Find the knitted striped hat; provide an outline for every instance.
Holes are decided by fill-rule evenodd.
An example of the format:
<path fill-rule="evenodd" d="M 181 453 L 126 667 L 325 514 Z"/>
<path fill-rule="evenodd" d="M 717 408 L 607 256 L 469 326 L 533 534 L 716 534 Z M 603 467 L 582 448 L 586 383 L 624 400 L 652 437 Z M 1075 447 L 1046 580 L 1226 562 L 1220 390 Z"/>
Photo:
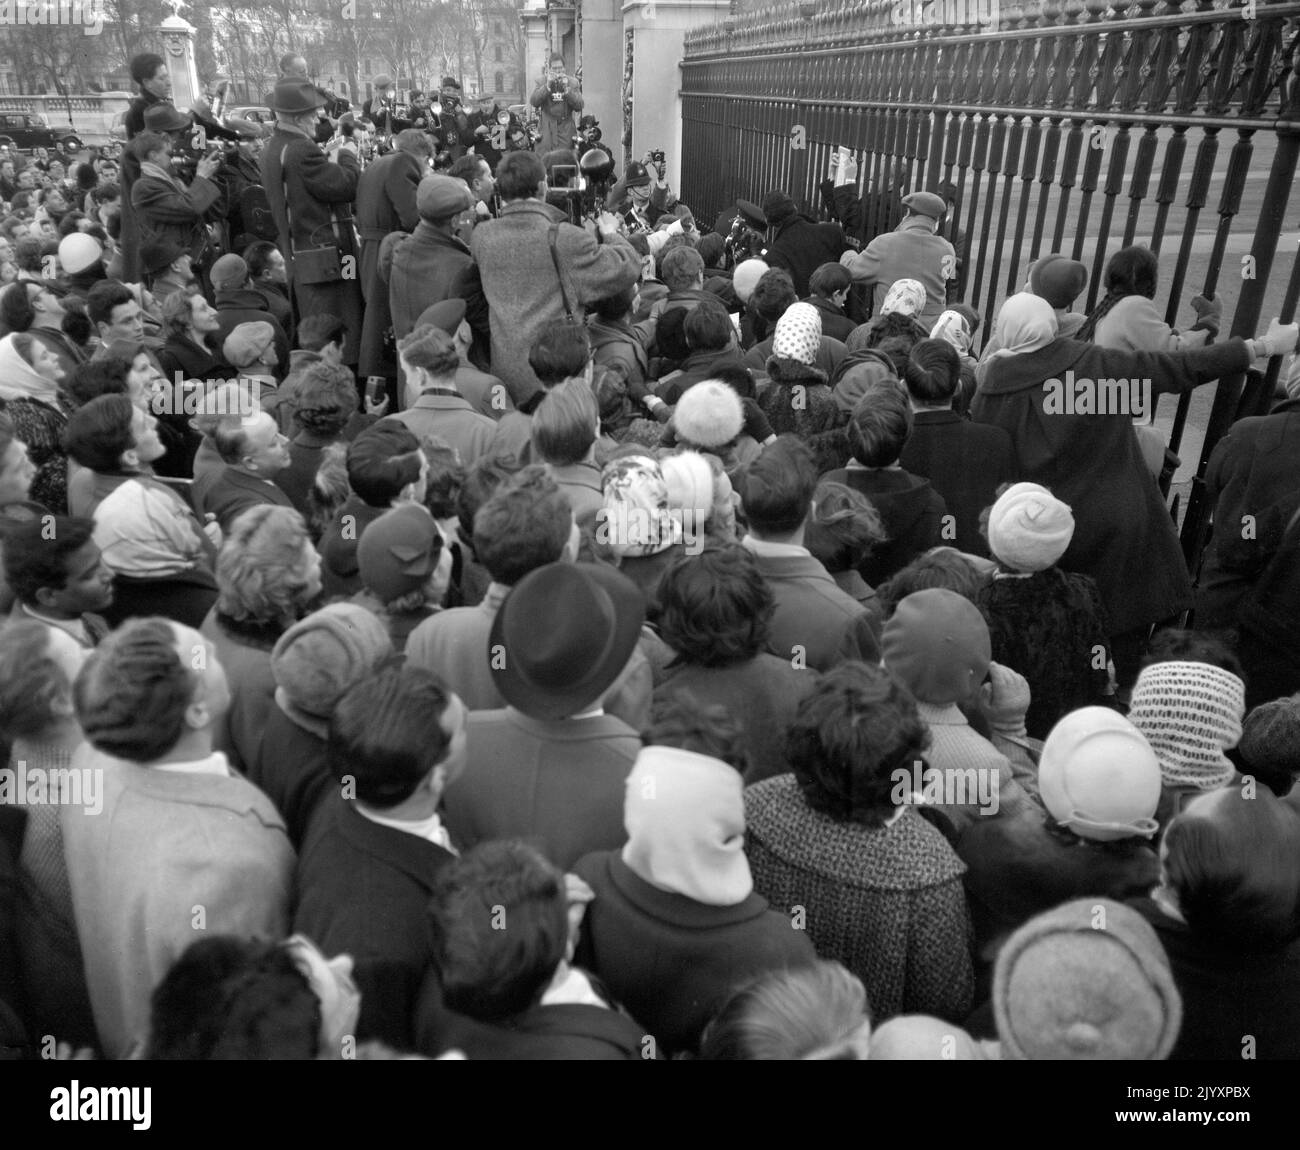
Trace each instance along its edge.
<path fill-rule="evenodd" d="M 1242 720 L 1245 713 L 1245 685 L 1239 677 L 1210 663 L 1172 661 L 1153 664 L 1141 672 L 1132 692 L 1129 719 L 1146 738 L 1160 762 L 1162 779 L 1166 786 L 1194 786 L 1207 791 L 1225 785 L 1231 780 L 1235 769 L 1223 752 L 1236 746 L 1242 734 Z"/>
<path fill-rule="evenodd" d="M 790 305 L 778 320 L 775 329 L 772 347 L 772 356 L 791 359 L 807 365 L 815 363 L 821 340 L 821 320 L 819 311 L 809 303 L 795 303 Z"/>

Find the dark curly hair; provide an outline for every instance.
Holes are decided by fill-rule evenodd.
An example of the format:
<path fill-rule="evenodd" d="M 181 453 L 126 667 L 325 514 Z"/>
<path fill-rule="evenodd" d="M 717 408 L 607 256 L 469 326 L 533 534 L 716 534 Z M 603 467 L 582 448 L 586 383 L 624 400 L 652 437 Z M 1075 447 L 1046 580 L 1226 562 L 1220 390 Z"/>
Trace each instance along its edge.
<path fill-rule="evenodd" d="M 664 572 L 658 589 L 661 611 L 659 623 L 661 637 L 677 653 L 672 665 L 687 664 L 709 667 L 725 667 L 750 659 L 765 648 L 775 599 L 751 552 L 737 544 L 706 548 L 701 554 L 680 559 Z"/>
<path fill-rule="evenodd" d="M 651 725 L 641 733 L 645 746 L 673 747 L 712 757 L 730 765 L 743 775 L 750 765 L 744 729 L 741 724 L 724 705 L 706 703 L 684 688 L 673 690 L 670 682 L 662 695 L 657 692 L 652 704 Z"/>
<path fill-rule="evenodd" d="M 1147 651 L 1140 664 L 1141 671 L 1154 664 L 1173 661 L 1198 662 L 1215 666 L 1232 674 L 1245 681 L 1246 677 L 1242 664 L 1228 642 L 1213 632 L 1173 628 L 1168 628 L 1156 632 L 1149 642 Z"/>
<path fill-rule="evenodd" d="M 802 703 L 786 737 L 786 755 L 808 807 L 841 822 L 855 822 L 870 826 L 880 826 L 894 813 L 892 773 L 897 769 L 910 769 L 930 743 L 930 732 L 919 716 L 914 698 L 881 667 L 851 661 L 826 672 Z"/>
<path fill-rule="evenodd" d="M 309 1059 L 316 1057 L 321 1021 L 320 1004 L 308 980 L 284 945 L 223 935 L 196 941 L 184 952 L 152 994 L 150 1059 L 183 1061 L 226 1060 Z"/>
<path fill-rule="evenodd" d="M 886 539 L 886 532 L 880 517 L 866 495 L 844 484 L 821 480 L 814 496 L 814 512 L 808 523 L 805 536 L 805 545 L 815 558 L 832 574 L 857 569 L 870 555 L 876 545 Z"/>

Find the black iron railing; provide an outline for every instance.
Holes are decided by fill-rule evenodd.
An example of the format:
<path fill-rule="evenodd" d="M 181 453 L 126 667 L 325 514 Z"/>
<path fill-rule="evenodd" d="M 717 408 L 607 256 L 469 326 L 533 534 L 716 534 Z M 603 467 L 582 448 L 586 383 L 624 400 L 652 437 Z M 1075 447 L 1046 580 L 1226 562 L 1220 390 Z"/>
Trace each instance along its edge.
<path fill-rule="evenodd" d="M 689 33 L 682 65 L 683 151 L 681 196 L 705 220 L 735 201 L 781 187 L 815 213 L 834 150 L 843 145 L 857 154 L 872 213 L 867 234 L 884 229 L 898 197 L 910 190 L 954 187 L 947 234 L 962 232 L 960 296 L 984 315 L 984 333 L 1004 297 L 1020 288 L 1030 261 L 1049 251 L 1064 251 L 1091 269 L 1085 307 L 1095 304 L 1107 255 L 1131 243 L 1146 243 L 1162 255 L 1160 293 L 1171 324 L 1186 316 L 1186 299 L 1197 292 L 1223 297 L 1225 335 L 1252 335 L 1274 315 L 1291 320 L 1300 291 L 1300 261 L 1294 248 L 1278 251 L 1285 225 L 1300 231 L 1291 196 L 1300 148 L 1300 3 L 1067 0 L 896 0 L 806 0 L 775 5 Z M 1201 551 L 1206 513 L 1200 479 L 1214 445 L 1235 418 L 1267 409 L 1281 363 L 1274 360 L 1265 376 L 1224 378 L 1217 385 L 1184 518 L 1183 543 L 1190 563 Z M 1179 451 L 1191 398 L 1183 396 L 1173 422 L 1170 446 Z M 1202 213 L 1210 205 L 1219 218 L 1202 224 Z"/>

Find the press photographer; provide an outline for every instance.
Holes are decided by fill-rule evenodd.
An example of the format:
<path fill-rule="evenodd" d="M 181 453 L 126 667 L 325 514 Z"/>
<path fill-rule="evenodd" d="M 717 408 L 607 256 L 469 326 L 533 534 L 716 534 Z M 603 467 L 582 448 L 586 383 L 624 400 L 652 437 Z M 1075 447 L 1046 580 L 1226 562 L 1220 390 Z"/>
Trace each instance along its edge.
<path fill-rule="evenodd" d="M 192 175 L 188 183 L 178 174 L 173 163 L 173 140 L 168 134 L 147 130 L 134 137 L 130 146 L 132 155 L 139 162 L 139 176 L 132 185 L 131 201 L 142 244 L 170 243 L 189 253 L 196 272 L 210 263 L 211 249 L 207 224 L 224 219 L 225 210 L 221 188 L 214 178 L 222 162 L 220 144 L 214 145 L 193 163 Z"/>
<path fill-rule="evenodd" d="M 574 145 L 575 126 L 573 114 L 583 109 L 584 101 L 576 81 L 566 74 L 564 60 L 560 53 L 552 53 L 547 68 L 530 98 L 530 104 L 539 111 L 540 135 L 535 148 L 543 154 L 559 149 L 572 149 Z"/>
<path fill-rule="evenodd" d="M 461 85 L 452 77 L 446 76 L 441 79 L 440 103 L 435 120 L 440 140 L 440 152 L 446 154 L 441 166 L 448 165 L 465 154 L 471 139 L 472 130 L 469 118 L 464 109 L 461 98 Z"/>

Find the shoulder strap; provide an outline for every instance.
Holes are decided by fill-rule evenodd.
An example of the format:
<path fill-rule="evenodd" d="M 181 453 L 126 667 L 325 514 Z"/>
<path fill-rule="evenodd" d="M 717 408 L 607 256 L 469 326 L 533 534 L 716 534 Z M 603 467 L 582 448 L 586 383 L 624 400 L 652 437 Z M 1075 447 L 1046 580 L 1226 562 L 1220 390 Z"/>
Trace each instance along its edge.
<path fill-rule="evenodd" d="M 290 212 L 290 199 L 284 164 L 289 143 L 287 142 L 282 149 L 280 155 L 282 191 L 285 209 L 288 239 L 290 254 L 294 253 L 294 243 L 292 219 Z"/>
<path fill-rule="evenodd" d="M 569 300 L 563 276 L 558 259 L 557 249 L 558 223 L 553 223 L 549 231 L 549 247 L 559 284 L 566 315 L 570 322 L 576 322 Z"/>

